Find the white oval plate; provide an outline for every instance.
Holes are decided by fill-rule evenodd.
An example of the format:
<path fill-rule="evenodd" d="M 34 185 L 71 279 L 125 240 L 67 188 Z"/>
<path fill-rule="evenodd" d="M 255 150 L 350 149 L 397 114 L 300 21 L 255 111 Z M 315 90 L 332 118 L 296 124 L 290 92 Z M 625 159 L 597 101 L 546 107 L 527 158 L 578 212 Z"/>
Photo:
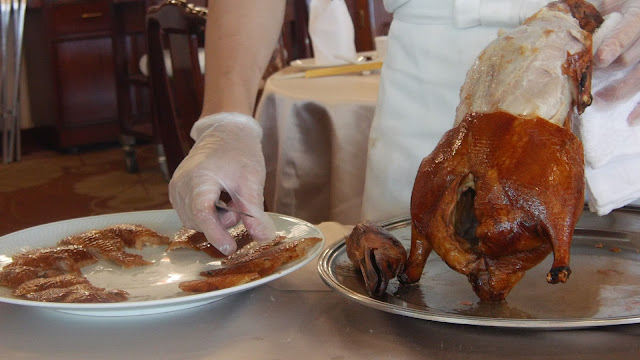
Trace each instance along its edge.
<path fill-rule="evenodd" d="M 283 266 L 275 273 L 252 282 L 226 289 L 198 294 L 185 293 L 177 287 L 180 282 L 199 278 L 199 272 L 213 267 L 217 262 L 203 253 L 188 249 L 178 249 L 166 253 L 166 246 L 146 247 L 142 250 L 127 249 L 127 251 L 140 254 L 154 264 L 128 270 L 103 260 L 82 269 L 84 275 L 96 286 L 127 291 L 130 295 L 128 301 L 119 303 L 76 304 L 30 301 L 11 295 L 11 289 L 0 286 L 0 302 L 55 310 L 74 314 L 94 316 L 128 316 L 160 313 L 190 308 L 219 300 L 227 296 L 242 292 L 282 277 L 300 268 L 316 257 L 324 247 L 324 236 L 314 225 L 299 219 L 278 214 L 268 213 L 275 223 L 278 234 L 286 236 L 288 241 L 306 237 L 319 237 L 323 240 L 308 251 L 306 256 Z M 181 224 L 174 210 L 153 210 L 86 217 L 45 224 L 16 232 L 0 237 L 0 267 L 9 264 L 11 255 L 25 250 L 44 247 L 55 246 L 58 241 L 69 235 L 114 224 L 131 223 L 144 225 L 168 236 L 173 236 L 180 228 Z"/>

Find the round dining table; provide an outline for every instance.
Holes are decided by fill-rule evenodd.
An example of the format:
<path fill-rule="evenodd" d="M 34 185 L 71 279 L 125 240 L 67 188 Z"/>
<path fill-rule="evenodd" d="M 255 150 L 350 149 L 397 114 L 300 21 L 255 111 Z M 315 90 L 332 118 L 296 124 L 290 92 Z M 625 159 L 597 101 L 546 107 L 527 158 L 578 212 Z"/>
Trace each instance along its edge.
<path fill-rule="evenodd" d="M 640 359 L 640 325 L 621 325 L 569 330 L 543 330 L 465 325 L 419 319 L 379 310 L 348 300 L 341 294 L 330 289 L 319 277 L 316 262 L 312 261 L 297 271 L 255 288 L 228 296 L 211 303 L 178 311 L 136 316 L 93 316 L 64 313 L 57 310 L 0 303 L 0 353 L 3 359 L 181 359 L 325 359 L 332 360 L 355 359 L 459 359 L 463 360 L 486 359 L 496 360 L 531 359 Z M 317 226 L 326 237 L 326 246 L 330 247 L 349 233 L 352 227 L 333 222 L 324 222 Z"/>
<path fill-rule="evenodd" d="M 263 128 L 263 146 L 267 172 L 265 188 L 266 207 L 270 211 L 286 214 L 313 222 L 334 221 L 347 224 L 355 223 L 360 217 L 366 167 L 369 132 L 373 120 L 380 79 L 379 71 L 358 72 L 349 74 L 308 78 L 303 77 L 304 69 L 288 67 L 267 78 L 255 116 Z"/>

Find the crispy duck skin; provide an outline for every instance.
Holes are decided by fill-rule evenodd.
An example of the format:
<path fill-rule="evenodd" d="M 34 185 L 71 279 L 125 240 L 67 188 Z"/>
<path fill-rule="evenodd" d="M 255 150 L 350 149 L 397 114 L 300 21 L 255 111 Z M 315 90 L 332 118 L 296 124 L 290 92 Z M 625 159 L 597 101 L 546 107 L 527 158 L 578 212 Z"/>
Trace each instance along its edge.
<path fill-rule="evenodd" d="M 168 244 L 170 240 L 168 236 L 162 235 L 151 229 L 142 225 L 136 224 L 115 224 L 102 229 L 103 232 L 108 232 L 113 234 L 122 240 L 126 247 L 140 249 L 147 245 L 155 246 Z"/>
<path fill-rule="evenodd" d="M 24 297 L 29 300 L 45 302 L 76 303 L 112 303 L 126 301 L 128 298 L 128 292 L 121 290 L 107 290 L 93 286 L 89 284 L 78 284 L 62 288 L 52 288 L 41 291 L 25 294 Z"/>
<path fill-rule="evenodd" d="M 247 261 L 256 256 L 262 254 L 266 251 L 271 249 L 285 239 L 285 237 L 278 235 L 272 240 L 268 242 L 264 243 L 260 243 L 253 241 L 240 248 L 234 253 L 230 255 L 221 262 L 225 265 L 232 265 Z"/>
<path fill-rule="evenodd" d="M 38 278 L 27 281 L 23 283 L 14 290 L 11 294 L 18 296 L 41 291 L 53 288 L 64 288 L 80 284 L 90 284 L 89 280 L 84 277 L 70 274 L 66 274 L 49 278 Z"/>
<path fill-rule="evenodd" d="M 74 235 L 69 236 L 58 243 L 61 245 L 75 245 L 97 252 L 105 258 L 110 260 L 120 265 L 125 268 L 140 266 L 150 265 L 151 263 L 145 260 L 140 255 L 129 253 L 125 251 L 126 244 L 117 233 L 109 230 L 101 229 L 97 229 Z M 131 243 L 136 244 L 135 241 Z"/>
<path fill-rule="evenodd" d="M 312 237 L 292 241 L 278 245 L 273 244 L 269 247 L 261 248 L 262 252 L 252 252 L 245 254 L 243 258 L 238 258 L 230 265 L 220 268 L 204 271 L 199 274 L 202 276 L 209 277 L 229 274 L 250 273 L 258 273 L 262 278 L 273 273 L 284 264 L 298 259 L 305 255 L 308 249 L 313 246 L 321 240 L 320 238 Z M 259 249 L 255 247 L 253 250 Z"/>
<path fill-rule="evenodd" d="M 467 75 L 467 79 L 461 90 L 461 102 L 457 109 L 456 126 L 445 134 L 435 150 L 423 160 L 417 173 L 411 199 L 412 244 L 405 271 L 398 277 L 403 284 L 419 282 L 429 253 L 433 250 L 454 270 L 466 275 L 479 299 L 489 302 L 501 302 L 527 271 L 553 252 L 554 260 L 546 279 L 550 283 L 566 282 L 570 274 L 569 253 L 574 228 L 584 206 L 584 164 L 582 144 L 570 130 L 571 117 L 591 103 L 590 87 L 592 55 L 591 32 L 603 21 L 594 6 L 580 0 L 568 0 L 551 3 L 526 21 L 523 25 L 500 37 L 485 49 Z"/>
<path fill-rule="evenodd" d="M 304 238 L 286 242 L 279 243 L 284 237 L 278 235 L 272 243 L 262 244 L 244 253 L 238 255 L 242 256 L 232 256 L 239 253 L 240 251 L 237 252 L 222 262 L 225 265 L 229 266 L 261 258 L 272 258 L 287 254 L 291 257 L 290 261 L 305 255 L 307 250 L 322 240 L 321 238 L 313 237 Z"/>
<path fill-rule="evenodd" d="M 226 257 L 208 241 L 204 234 L 204 233 L 182 227 L 169 243 L 167 250 L 170 251 L 177 249 L 185 248 L 204 252 L 212 258 L 222 258 Z"/>
<path fill-rule="evenodd" d="M 403 269 L 407 258 L 407 254 L 403 245 L 389 232 L 379 225 L 368 222 L 363 222 L 356 225 L 350 234 L 345 240 L 347 254 L 353 265 L 357 267 L 361 272 L 365 281 L 366 289 L 370 296 L 377 298 L 381 297 L 385 292 L 390 280 L 394 279 Z"/>
<path fill-rule="evenodd" d="M 198 293 L 214 291 L 244 284 L 260 278 L 260 275 L 256 273 L 241 273 L 239 274 L 230 274 L 214 276 L 196 280 L 186 281 L 179 284 L 180 289 L 186 292 L 194 292 Z"/>
<path fill-rule="evenodd" d="M 0 285 L 14 289 L 27 281 L 39 278 L 49 278 L 65 274 L 65 271 L 58 269 L 41 269 L 25 266 L 15 266 L 13 267 L 7 267 L 0 270 Z"/>
<path fill-rule="evenodd" d="M 93 253 L 98 253 L 105 258 L 125 267 L 147 265 L 152 264 L 139 255 L 126 252 L 125 247 L 140 249 L 147 245 L 164 245 L 169 243 L 169 237 L 160 234 L 144 226 L 135 224 L 118 224 L 99 229 L 96 229 L 69 236 L 58 242 L 58 246 L 49 248 L 39 248 L 12 255 L 12 262 L 4 266 L 0 272 L 0 285 L 14 289 L 12 294 L 36 301 L 75 302 L 83 303 L 118 302 L 127 300 L 128 294 L 122 290 L 107 290 L 92 286 L 87 278 L 82 275 L 81 268 L 99 261 Z"/>
<path fill-rule="evenodd" d="M 80 268 L 97 262 L 97 258 L 84 248 L 74 245 L 67 245 L 53 248 L 42 248 L 31 250 L 21 253 L 12 256 L 12 262 L 6 265 L 3 269 L 20 266 L 30 267 L 43 270 L 58 269 L 66 272 L 80 274 Z"/>
<path fill-rule="evenodd" d="M 323 239 L 314 237 L 308 237 L 278 244 L 275 242 L 259 246 L 253 247 L 248 251 L 233 259 L 233 261 L 224 267 L 204 271 L 199 274 L 206 279 L 186 281 L 179 284 L 180 289 L 187 292 L 205 292 L 212 291 L 243 284 L 265 277 L 272 274 L 285 264 L 300 258 L 306 254 L 308 250 Z"/>
<path fill-rule="evenodd" d="M 281 266 L 285 263 L 297 259 L 303 255 L 292 249 L 286 249 L 285 252 L 277 254 L 273 256 L 261 257 L 238 263 L 233 265 L 201 272 L 200 275 L 206 277 L 213 277 L 222 275 L 246 273 L 256 273 L 261 277 L 267 276 L 273 273 Z"/>
<path fill-rule="evenodd" d="M 226 255 L 223 254 L 210 243 L 202 232 L 182 227 L 174 236 L 171 240 L 167 249 L 169 251 L 177 249 L 185 248 L 204 252 L 211 257 L 217 259 L 226 258 Z M 238 249 L 242 249 L 247 245 L 253 242 L 253 239 L 244 227 L 232 230 L 231 235 L 236 241 Z"/>

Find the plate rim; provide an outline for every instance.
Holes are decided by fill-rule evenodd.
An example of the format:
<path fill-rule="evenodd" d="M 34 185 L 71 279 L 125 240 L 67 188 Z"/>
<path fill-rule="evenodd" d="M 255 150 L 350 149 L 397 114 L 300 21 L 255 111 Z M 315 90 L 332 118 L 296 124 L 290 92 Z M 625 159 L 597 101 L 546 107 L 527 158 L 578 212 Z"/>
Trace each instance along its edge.
<path fill-rule="evenodd" d="M 118 314 L 127 310 L 148 309 L 160 306 L 164 308 L 189 308 L 179 304 L 197 306 L 216 301 L 228 296 L 249 290 L 287 275 L 299 269 L 317 257 L 322 251 L 326 242 L 326 238 L 319 228 L 307 221 L 292 216 L 269 212 L 265 212 L 270 216 L 279 218 L 305 225 L 317 232 L 321 240 L 306 256 L 287 268 L 251 282 L 229 288 L 202 293 L 192 294 L 187 294 L 170 298 L 134 301 L 129 301 L 114 303 L 71 303 L 45 302 L 0 296 L 0 303 L 26 306 L 35 308 L 48 309 L 81 315 L 102 316 L 131 316 L 137 314 L 122 315 Z M 94 219 L 116 218 L 125 216 L 159 214 L 166 216 L 177 215 L 174 209 L 162 209 L 160 210 L 147 210 L 94 215 L 56 221 L 38 225 L 13 232 L 0 237 L 0 243 L 14 236 L 18 236 L 22 233 L 46 228 L 50 226 L 63 226 L 67 224 L 88 222 Z M 148 312 L 141 311 L 140 315 L 162 313 L 175 310 Z"/>
<path fill-rule="evenodd" d="M 634 316 L 619 316 L 594 319 L 589 318 L 556 319 L 550 318 L 528 319 L 514 319 L 473 316 L 447 313 L 425 309 L 412 309 L 365 296 L 345 286 L 337 280 L 331 268 L 334 260 L 346 246 L 345 236 L 323 251 L 318 260 L 317 269 L 323 281 L 333 290 L 345 297 L 360 304 L 382 311 L 414 318 L 444 323 L 503 328 L 515 328 L 549 330 L 559 330 L 635 324 L 640 323 L 640 313 Z M 410 222 L 410 217 L 401 217 L 378 223 L 386 228 Z M 618 211 L 630 211 L 640 215 L 640 207 L 632 206 L 625 206 Z"/>

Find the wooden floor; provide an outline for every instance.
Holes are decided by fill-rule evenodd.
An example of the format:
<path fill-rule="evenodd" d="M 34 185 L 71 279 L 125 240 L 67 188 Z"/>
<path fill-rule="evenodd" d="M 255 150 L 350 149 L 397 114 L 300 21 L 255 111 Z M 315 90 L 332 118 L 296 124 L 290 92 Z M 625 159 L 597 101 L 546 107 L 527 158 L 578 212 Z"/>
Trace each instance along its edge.
<path fill-rule="evenodd" d="M 116 144 L 84 149 L 74 153 L 64 153 L 27 144 L 24 149 L 22 161 L 9 164 L 0 164 L 0 236 L 33 226 L 66 219 L 111 213 L 172 208 L 168 199 L 167 183 L 158 165 L 154 145 L 138 145 L 136 152 L 139 168 L 137 173 L 127 172 L 123 150 Z"/>

